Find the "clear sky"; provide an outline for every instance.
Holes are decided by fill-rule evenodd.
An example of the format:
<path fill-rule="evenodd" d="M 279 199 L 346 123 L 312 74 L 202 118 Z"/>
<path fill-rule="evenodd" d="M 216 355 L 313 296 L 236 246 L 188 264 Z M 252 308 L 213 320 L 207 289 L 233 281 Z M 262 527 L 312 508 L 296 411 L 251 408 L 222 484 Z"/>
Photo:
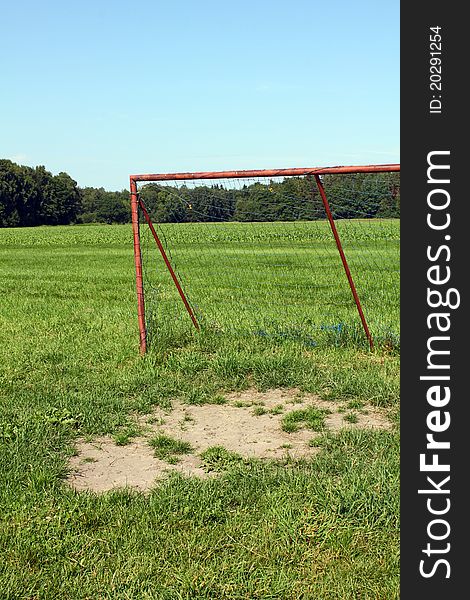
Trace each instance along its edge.
<path fill-rule="evenodd" d="M 31 166 L 43 165 L 54 174 L 65 170 L 81 187 L 92 186 L 115 190 L 127 188 L 129 173 L 275 168 L 399 162 L 399 0 L 378 1 L 360 0 L 172 0 L 83 0 L 72 2 L 61 0 L 19 0 L 1 3 L 0 157 Z"/>

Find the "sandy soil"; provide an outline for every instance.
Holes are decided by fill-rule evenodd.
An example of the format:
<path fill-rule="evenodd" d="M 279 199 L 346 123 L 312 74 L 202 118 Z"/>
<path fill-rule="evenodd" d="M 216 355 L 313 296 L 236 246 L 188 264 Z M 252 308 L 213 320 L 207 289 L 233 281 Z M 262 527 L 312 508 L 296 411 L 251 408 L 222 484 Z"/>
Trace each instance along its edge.
<path fill-rule="evenodd" d="M 310 457 L 319 449 L 309 446 L 309 441 L 318 434 L 306 428 L 288 434 L 281 429 L 281 419 L 287 412 L 312 406 L 329 410 L 325 420 L 326 430 L 337 431 L 343 428 L 362 428 L 389 429 L 391 425 L 385 410 L 367 406 L 359 410 L 338 412 L 345 407 L 342 403 L 324 401 L 313 395 L 300 393 L 295 389 L 275 389 L 263 393 L 252 390 L 226 395 L 226 404 L 186 405 L 177 402 L 170 413 L 157 408 L 151 415 L 141 416 L 137 419 L 143 430 L 143 435 L 126 445 L 118 446 L 111 437 L 101 437 L 90 442 L 78 440 L 76 446 L 76 455 L 71 458 L 68 483 L 76 489 L 102 492 L 116 488 L 129 487 L 146 492 L 154 486 L 156 482 L 175 470 L 188 476 L 209 477 L 215 474 L 205 472 L 199 454 L 210 447 L 221 446 L 244 457 L 281 459 L 289 455 L 293 458 Z M 155 458 L 148 441 L 157 434 L 162 434 L 191 443 L 193 450 L 190 454 L 181 455 L 176 465 Z M 343 417 L 353 411 L 358 422 L 351 424 Z"/>

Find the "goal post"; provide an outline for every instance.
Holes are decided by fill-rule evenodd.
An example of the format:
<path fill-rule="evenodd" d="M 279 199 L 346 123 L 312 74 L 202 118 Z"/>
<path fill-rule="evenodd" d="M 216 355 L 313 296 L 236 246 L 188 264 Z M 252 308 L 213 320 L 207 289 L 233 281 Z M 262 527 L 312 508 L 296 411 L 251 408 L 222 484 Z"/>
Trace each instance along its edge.
<path fill-rule="evenodd" d="M 380 337 L 386 329 L 396 335 L 399 276 L 399 164 L 379 165 L 130 175 L 130 185 L 139 332 L 141 353 L 145 353 L 155 329 L 185 314 L 194 329 L 214 328 L 221 332 L 238 327 L 255 335 L 302 339 L 306 344 L 315 345 L 323 334 L 334 340 L 347 327 L 360 323 L 364 338 L 372 350 L 377 331 Z M 164 312 L 172 304 L 177 313 Z M 381 293 L 387 295 L 387 303 L 380 298 Z M 369 311 L 369 299 L 376 308 Z M 386 272 L 386 281 L 379 281 Z"/>

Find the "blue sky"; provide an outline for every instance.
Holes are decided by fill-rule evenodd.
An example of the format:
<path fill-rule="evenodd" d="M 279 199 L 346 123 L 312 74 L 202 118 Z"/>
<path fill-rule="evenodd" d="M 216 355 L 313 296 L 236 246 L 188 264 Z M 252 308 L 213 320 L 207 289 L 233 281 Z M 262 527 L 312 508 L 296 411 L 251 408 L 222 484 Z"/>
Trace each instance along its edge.
<path fill-rule="evenodd" d="M 318 166 L 399 162 L 399 1 L 238 0 L 234 2 L 206 0 L 136 0 L 132 2 L 101 0 L 73 2 L 19 0 L 2 5 L 0 122 L 0 157 L 31 166 L 42 165 L 55 174 L 65 170 L 83 187 L 92 186 L 114 190 L 127 188 L 130 173 Z"/>

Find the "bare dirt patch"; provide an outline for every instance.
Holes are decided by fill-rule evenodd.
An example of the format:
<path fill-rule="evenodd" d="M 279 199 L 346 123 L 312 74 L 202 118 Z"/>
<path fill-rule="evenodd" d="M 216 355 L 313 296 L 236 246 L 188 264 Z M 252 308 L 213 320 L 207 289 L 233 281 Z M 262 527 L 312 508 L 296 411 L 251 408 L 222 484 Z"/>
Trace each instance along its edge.
<path fill-rule="evenodd" d="M 324 426 L 326 431 L 338 431 L 344 427 L 386 429 L 391 427 L 386 411 L 368 406 L 362 406 L 356 410 L 348 408 L 344 404 L 322 400 L 311 394 L 302 394 L 296 389 L 277 389 L 264 392 L 250 390 L 226 395 L 226 404 L 191 405 L 176 403 L 170 413 L 158 408 L 151 414 L 138 419 L 145 434 L 126 445 L 117 446 L 111 437 L 102 437 L 90 442 L 79 440 L 76 446 L 76 455 L 71 458 L 68 482 L 77 490 L 91 490 L 99 492 L 121 487 L 129 487 L 144 491 L 153 487 L 156 481 L 175 471 L 188 475 L 206 477 L 214 475 L 206 470 L 199 454 L 212 447 L 220 446 L 245 458 L 274 459 L 311 457 L 318 449 L 308 444 L 318 433 L 300 425 L 298 430 L 290 433 L 282 430 L 282 417 L 292 411 L 312 407 L 325 410 Z M 180 455 L 175 465 L 156 458 L 148 441 L 157 435 L 163 435 L 189 443 L 192 449 L 188 454 Z"/>

